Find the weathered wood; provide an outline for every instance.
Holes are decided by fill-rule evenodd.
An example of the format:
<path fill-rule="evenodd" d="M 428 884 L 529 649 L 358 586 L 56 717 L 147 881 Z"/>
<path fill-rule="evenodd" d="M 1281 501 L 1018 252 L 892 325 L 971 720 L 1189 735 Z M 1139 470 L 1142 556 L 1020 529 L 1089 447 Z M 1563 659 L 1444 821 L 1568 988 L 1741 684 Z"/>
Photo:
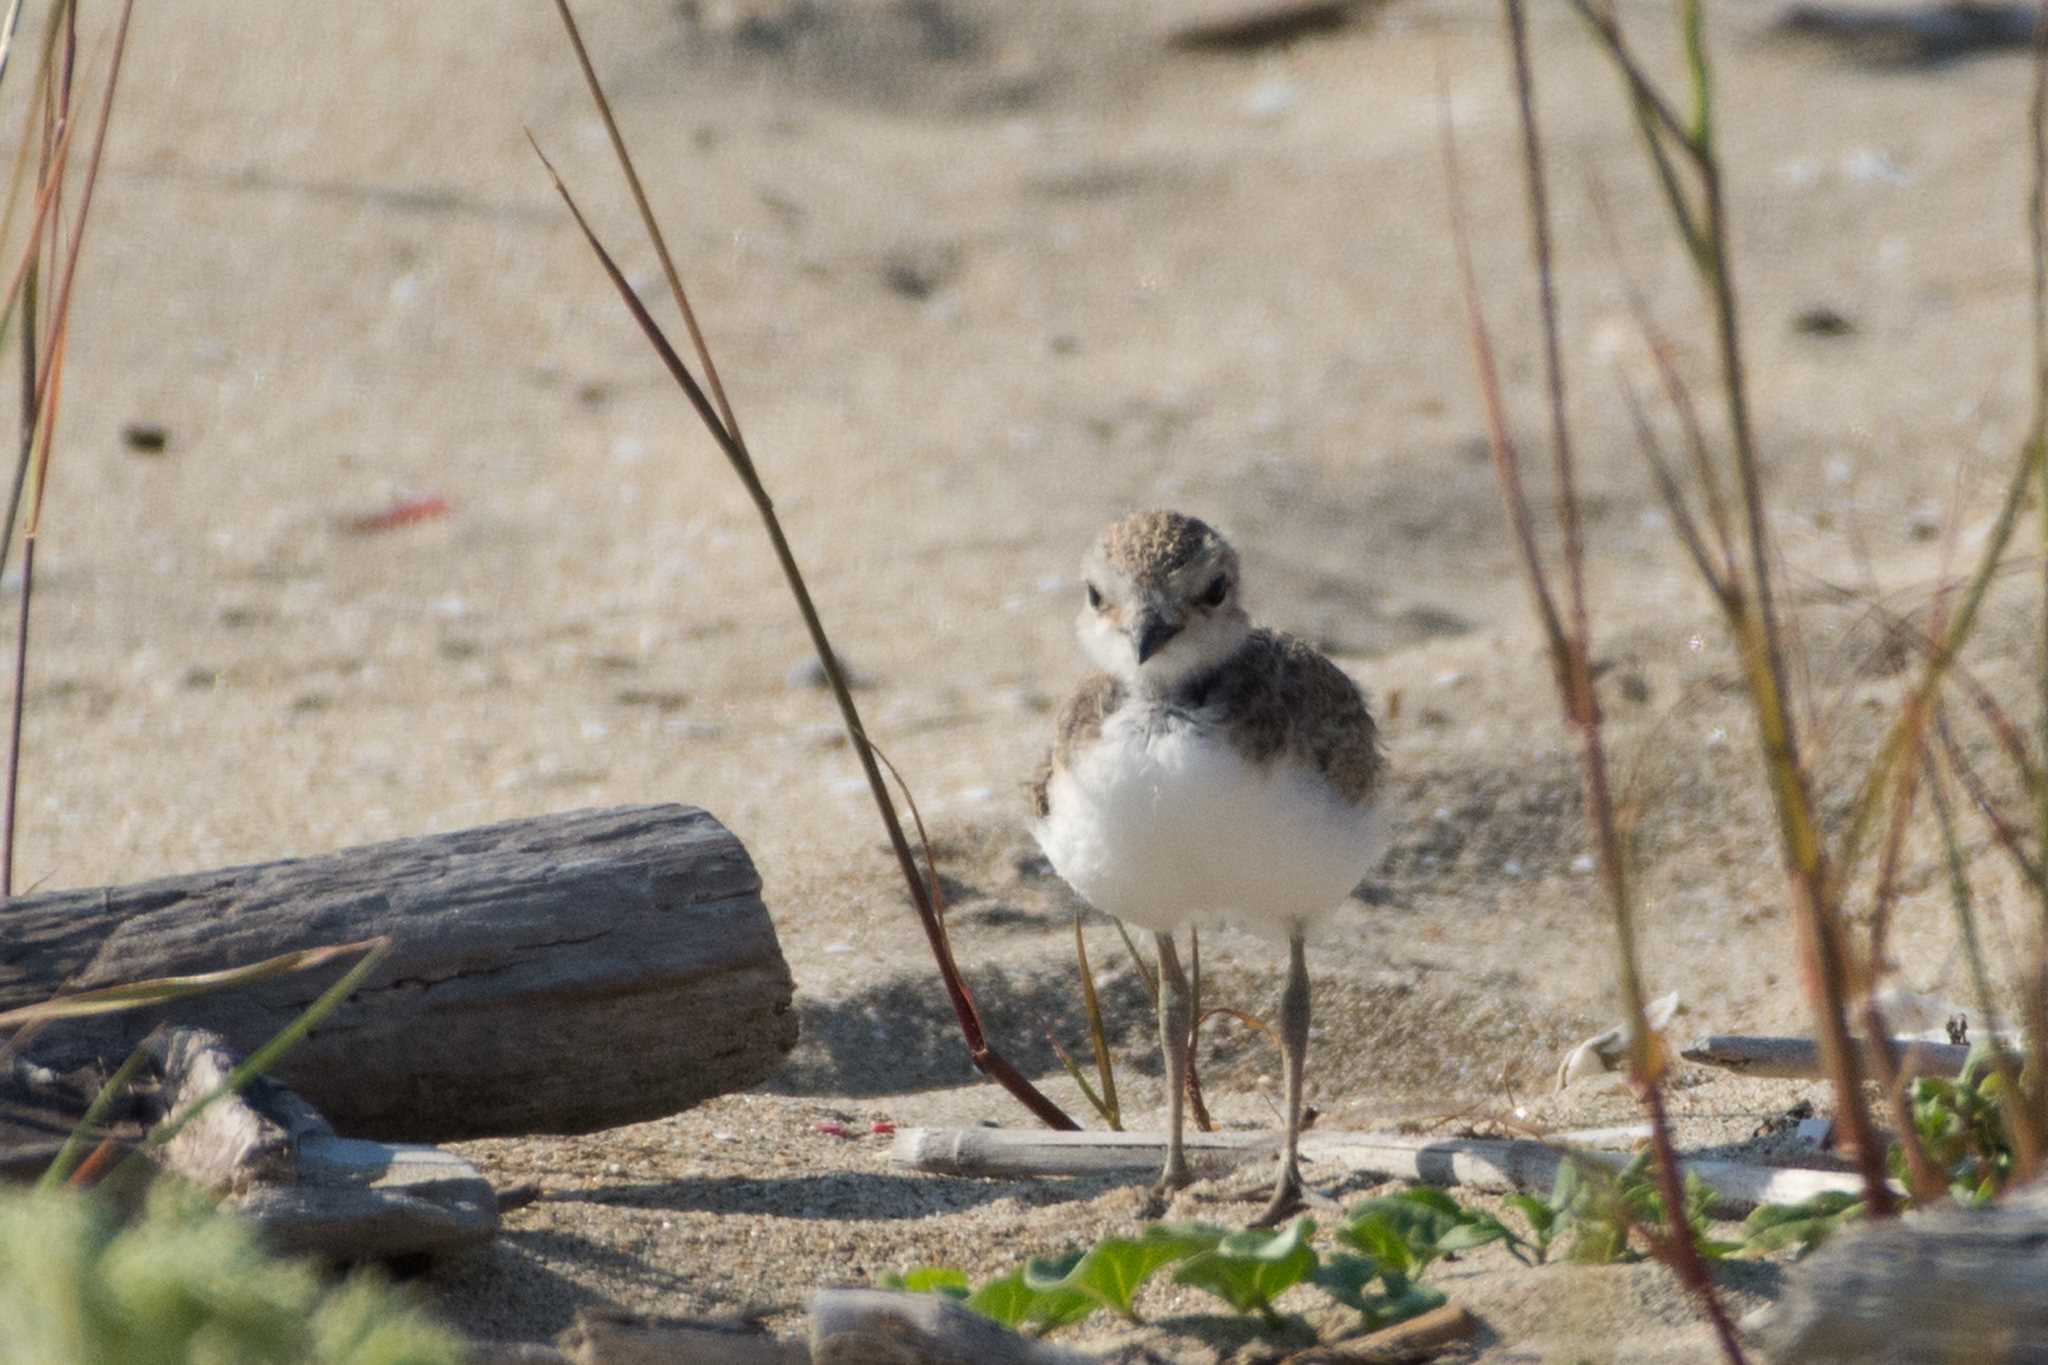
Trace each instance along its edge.
<path fill-rule="evenodd" d="M 1054 1132 L 976 1128 L 952 1130 L 899 1129 L 889 1157 L 893 1164 L 932 1173 L 979 1176 L 1017 1176 L 1153 1173 L 1164 1154 L 1164 1135 L 1144 1133 Z M 1311 1131 L 1299 1139 L 1304 1163 L 1326 1162 L 1352 1173 L 1369 1173 L 1417 1183 L 1491 1190 L 1548 1190 L 1565 1155 L 1562 1149 L 1540 1141 L 1419 1137 L 1391 1134 Z M 1792 1203 L 1827 1190 L 1860 1191 L 1860 1178 L 1848 1172 L 1769 1167 L 1721 1160 L 1695 1159 L 1683 1163 L 1717 1193 L 1719 1208 L 1736 1213 L 1763 1203 Z M 1273 1149 L 1270 1136 L 1250 1134 L 1190 1134 L 1187 1138 L 1191 1163 L 1199 1157 L 1213 1169 L 1260 1157 Z M 1633 1158 L 1627 1152 L 1580 1150 L 1578 1156 L 1619 1170 Z"/>
<path fill-rule="evenodd" d="M 498 1201 L 491 1186 L 470 1163 L 435 1147 L 340 1138 L 320 1113 L 285 1087 L 260 1076 L 239 1092 L 220 1095 L 156 1153 L 158 1161 L 185 1179 L 224 1198 L 222 1204 L 249 1219 L 275 1250 L 339 1261 L 361 1261 L 443 1254 L 489 1241 L 498 1225 Z M 173 1029 L 151 1039 L 148 1048 L 161 1069 L 160 1102 L 167 1122 L 175 1120 L 221 1088 L 240 1061 L 217 1036 L 200 1030 Z"/>
<path fill-rule="evenodd" d="M 1407 1365 L 1429 1359 L 1477 1332 L 1478 1320 L 1461 1305 L 1449 1304 L 1364 1336 L 1310 1347 L 1284 1357 L 1278 1365 Z"/>
<path fill-rule="evenodd" d="M 1814 1039 L 1785 1036 L 1715 1035 L 1696 1040 L 1680 1052 L 1687 1061 L 1734 1071 L 1753 1078 L 1822 1079 L 1827 1075 L 1821 1063 L 1818 1044 Z M 1958 1075 L 1971 1050 L 1969 1046 L 1901 1038 L 1894 1040 L 1903 1079 L 1918 1076 L 1951 1077 Z"/>
<path fill-rule="evenodd" d="M 544 1132 L 577 1133 L 666 1115 L 771 1075 L 796 1040 L 791 981 L 745 848 L 706 812 L 669 804 L 567 813 L 297 859 L 116 887 L 22 897 L 0 908 L 0 1010 L 116 982 L 221 969 L 292 950 L 388 933 L 395 949 L 366 983 L 286 1058 L 276 1074 L 345 1131 L 362 1136 L 438 1140 Z M 37 1041 L 35 1056 L 60 1067 L 85 1057 L 117 1059 L 165 1017 L 216 1032 L 243 1054 L 266 1041 L 346 969 L 340 965 L 151 1010 L 51 1026 Z"/>
<path fill-rule="evenodd" d="M 223 1095 L 183 1127 L 158 1154 L 159 1160 L 191 1183 L 215 1195 L 241 1194 L 259 1182 L 276 1183 L 293 1179 L 295 1146 L 300 1138 L 332 1132 L 323 1119 L 294 1096 L 289 1107 L 280 1099 L 291 1092 L 261 1079 L 250 1091 Z M 240 1061 L 215 1033 L 180 1027 L 150 1038 L 149 1051 L 161 1074 L 161 1100 L 167 1122 L 177 1120 L 223 1087 Z"/>
<path fill-rule="evenodd" d="M 893 1164 L 936 1174 L 1003 1177 L 1156 1174 L 1163 1159 L 1165 1137 L 1158 1133 L 976 1128 L 960 1129 L 900 1128 L 895 1135 L 889 1158 Z M 1278 1151 L 1278 1136 L 1268 1132 L 1186 1132 L 1183 1148 L 1191 1168 L 1200 1176 L 1216 1175 Z M 1301 1135 L 1305 1145 L 1313 1134 Z"/>
<path fill-rule="evenodd" d="M 812 1356 L 803 1342 L 780 1338 L 757 1329 L 731 1324 L 653 1324 L 613 1312 L 580 1310 L 573 1325 L 556 1342 L 572 1365 L 807 1365 Z"/>
<path fill-rule="evenodd" d="M 857 1288 L 819 1290 L 810 1302 L 810 1360 L 813 1365 L 1085 1365 L 1095 1357 L 1020 1335 L 944 1296 Z"/>
<path fill-rule="evenodd" d="M 255 1222 L 268 1243 L 282 1251 L 341 1262 L 443 1255 L 488 1242 L 498 1229 L 497 1203 L 490 1183 L 468 1162 L 439 1148 L 418 1144 L 392 1144 L 326 1135 L 311 1137 L 298 1144 L 291 1184 L 256 1183 L 224 1204 Z"/>
<path fill-rule="evenodd" d="M 1788 1271 L 1781 1300 L 1745 1324 L 1773 1359 L 1813 1365 L 1923 1361 L 2048 1362 L 2048 1190 L 2036 1185 L 1986 1209 L 1963 1209 L 1951 1205 L 1885 1222 L 1853 1225 L 1836 1234 L 1826 1247 Z"/>

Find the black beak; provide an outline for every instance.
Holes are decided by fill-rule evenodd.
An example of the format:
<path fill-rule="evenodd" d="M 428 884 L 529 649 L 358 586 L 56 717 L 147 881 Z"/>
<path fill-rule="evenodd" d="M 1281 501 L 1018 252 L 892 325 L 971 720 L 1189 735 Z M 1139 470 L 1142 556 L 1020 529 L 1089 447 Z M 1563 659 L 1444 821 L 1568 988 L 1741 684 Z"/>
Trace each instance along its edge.
<path fill-rule="evenodd" d="M 1177 624 L 1173 624 L 1152 613 L 1145 613 L 1141 618 L 1135 638 L 1136 660 L 1141 666 L 1160 651 L 1182 628 Z"/>

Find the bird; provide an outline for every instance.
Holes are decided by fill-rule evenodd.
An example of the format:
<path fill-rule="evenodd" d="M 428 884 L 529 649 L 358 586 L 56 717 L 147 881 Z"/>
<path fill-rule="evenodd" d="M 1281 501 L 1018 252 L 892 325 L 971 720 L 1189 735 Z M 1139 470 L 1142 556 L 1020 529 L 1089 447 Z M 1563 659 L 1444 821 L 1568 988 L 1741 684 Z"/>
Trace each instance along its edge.
<path fill-rule="evenodd" d="M 1090 905 L 1154 936 L 1158 961 L 1158 1020 L 1169 1097 L 1165 1164 L 1150 1200 L 1159 1209 L 1192 1180 L 1181 1136 L 1191 1027 L 1188 983 L 1173 932 L 1188 922 L 1222 918 L 1288 942 L 1288 974 L 1279 1009 L 1285 1109 L 1280 1165 L 1271 1200 L 1253 1225 L 1274 1226 L 1303 1203 L 1298 1149 L 1311 1004 L 1304 943 L 1310 925 L 1343 902 L 1376 865 L 1383 847 L 1380 801 L 1386 763 L 1366 697 L 1343 670 L 1301 639 L 1254 626 L 1244 606 L 1239 556 L 1224 537 L 1195 516 L 1157 510 L 1128 514 L 1103 530 L 1082 560 L 1083 598 L 1075 624 L 1082 649 L 1095 666 L 1057 711 L 1052 743 L 1029 784 L 1034 835 L 1055 871 Z"/>

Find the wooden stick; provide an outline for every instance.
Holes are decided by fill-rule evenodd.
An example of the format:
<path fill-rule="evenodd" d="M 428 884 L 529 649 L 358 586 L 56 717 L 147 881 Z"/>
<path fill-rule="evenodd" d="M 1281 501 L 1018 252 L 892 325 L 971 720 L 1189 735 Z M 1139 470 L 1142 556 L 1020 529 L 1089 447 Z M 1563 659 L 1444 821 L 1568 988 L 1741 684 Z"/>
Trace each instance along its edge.
<path fill-rule="evenodd" d="M 1773 1036 L 1713 1035 L 1697 1040 L 1680 1051 L 1685 1060 L 1762 1078 L 1825 1079 L 1818 1043 L 1810 1038 Z M 1954 1077 L 1960 1073 L 1971 1047 L 1900 1037 L 1892 1041 L 1899 1055 L 1901 1078 L 1909 1079 L 1915 1076 Z"/>
<path fill-rule="evenodd" d="M 1427 1360 L 1449 1346 L 1472 1336 L 1478 1325 L 1477 1319 L 1461 1305 L 1447 1305 L 1358 1338 L 1313 1346 L 1284 1357 L 1278 1365 L 1400 1365 Z"/>
<path fill-rule="evenodd" d="M 1057 1133 L 979 1128 L 958 1130 L 899 1130 L 889 1159 L 896 1165 L 939 1174 L 1009 1177 L 1150 1174 L 1163 1159 L 1164 1136 L 1146 1133 Z M 1427 1137 L 1333 1131 L 1302 1134 L 1301 1154 L 1305 1162 L 1323 1162 L 1351 1173 L 1372 1173 L 1417 1183 L 1495 1191 L 1548 1190 L 1567 1153 L 1540 1141 Z M 1795 1203 L 1825 1191 L 1859 1191 L 1861 1180 L 1850 1172 L 1773 1167 L 1701 1158 L 1684 1164 L 1719 1195 L 1718 1208 L 1734 1213 L 1763 1204 Z M 1187 1135 L 1190 1162 L 1224 1169 L 1271 1152 L 1274 1139 L 1262 1134 Z M 1586 1150 L 1572 1155 L 1618 1170 L 1633 1160 L 1630 1153 Z"/>

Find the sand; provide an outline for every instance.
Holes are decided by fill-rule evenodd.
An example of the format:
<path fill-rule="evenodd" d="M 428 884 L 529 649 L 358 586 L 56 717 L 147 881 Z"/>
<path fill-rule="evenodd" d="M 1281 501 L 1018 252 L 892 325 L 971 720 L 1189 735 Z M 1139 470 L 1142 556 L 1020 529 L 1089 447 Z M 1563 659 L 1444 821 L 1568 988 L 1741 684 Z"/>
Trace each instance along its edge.
<path fill-rule="evenodd" d="M 805 679 L 806 642 L 747 499 L 632 327 L 526 149 L 526 128 L 551 152 L 657 315 L 674 322 L 550 6 L 229 4 L 141 11 L 84 265 L 36 589 L 18 881 L 51 887 L 125 881 L 587 805 L 678 800 L 708 807 L 751 848 L 798 987 L 805 1041 L 773 1083 L 664 1121 L 592 1136 L 465 1144 L 494 1180 L 542 1184 L 493 1249 L 421 1286 L 466 1329 L 544 1339 L 585 1306 L 794 1322 L 809 1289 L 933 1260 L 982 1276 L 1134 1222 L 1140 1191 L 1124 1183 L 962 1182 L 895 1172 L 866 1126 L 1029 1121 L 969 1067 L 828 696 Z M 1170 51 L 1146 6 L 707 0 L 584 7 L 587 31 L 821 612 L 857 672 L 868 729 L 913 785 L 947 883 L 955 946 L 1000 1048 L 1081 1113 L 1044 1037 L 1082 1048 L 1067 897 L 1028 839 L 1021 788 L 1083 663 L 1071 637 L 1080 551 L 1100 524 L 1138 505 L 1173 505 L 1215 521 L 1239 545 L 1254 613 L 1319 642 L 1370 690 L 1390 743 L 1393 842 L 1382 871 L 1317 936 L 1311 1094 L 1327 1125 L 1631 1122 L 1625 1095 L 1549 1092 L 1562 1052 L 1617 1018 L 1610 930 L 1588 860 L 1574 762 L 1504 530 L 1461 318 L 1437 137 L 1447 91 L 1514 425 L 1541 471 L 1544 414 L 1504 47 L 1495 10 L 1463 0 L 1398 0 L 1337 32 L 1250 54 Z M 2029 414 L 2022 55 L 1889 72 L 1769 39 L 1764 8 L 1715 11 L 1713 38 L 1754 403 L 1817 774 L 1834 817 L 1909 671 L 1868 604 L 1911 613 L 1976 549 Z M 1655 499 L 1616 382 L 1650 376 L 1616 262 L 1639 280 L 1687 378 L 1710 400 L 1716 375 L 1697 288 L 1667 229 L 1616 85 L 1567 11 L 1541 6 L 1532 23 L 1554 174 L 1571 405 L 1589 508 L 1590 582 L 1615 766 L 1635 829 L 1645 977 L 1686 1000 L 1676 1032 L 1798 1030 L 1805 1022 L 1770 815 L 1732 655 Z M 1708 1359 L 1690 1310 L 1658 1267 L 1527 1270 L 1486 1251 L 1436 1273 L 1488 1322 L 1481 1359 Z M 1892 946 L 1902 984 L 1964 993 L 1935 841 L 1912 838 Z M 1689 1145 L 1734 1139 L 1819 1088 L 1680 1070 L 1672 1101 Z M 1090 922 L 1130 1112 L 1140 1122 L 1161 1108 L 1143 991 L 1108 925 Z M 1160 1288 L 1144 1334 L 1078 1333 L 1133 1359 L 1251 1358 L 1270 1349 Z M 1269 1125 L 1278 1064 L 1267 1045 L 1232 1025 L 1206 1035 L 1202 1066 L 1222 1120 Z M 2037 610 L 2017 573 L 1992 598 L 1972 666 L 2028 716 Z M 1204 939 L 1210 999 L 1264 1014 L 1277 998 L 1282 956 L 1262 940 L 1224 931 Z M 1981 825 L 1965 830 L 1996 957 L 2024 951 L 2027 907 Z M 1669 74 L 1677 51 L 1662 5 L 1627 5 L 1630 28 Z M 1245 1182 L 1189 1192 L 1179 1211 L 1229 1221 L 1254 1210 Z M 441 499 L 446 513 L 374 534 L 350 526 L 411 499 Z M 1730 1271 L 1738 1309 L 1770 1296 L 1779 1268 Z M 1822 306 L 1850 322 L 1844 336 L 1794 326 Z M 166 430 L 161 453 L 123 445 L 135 422 Z M 1618 255 L 1592 209 L 1595 185 L 1613 209 Z"/>

